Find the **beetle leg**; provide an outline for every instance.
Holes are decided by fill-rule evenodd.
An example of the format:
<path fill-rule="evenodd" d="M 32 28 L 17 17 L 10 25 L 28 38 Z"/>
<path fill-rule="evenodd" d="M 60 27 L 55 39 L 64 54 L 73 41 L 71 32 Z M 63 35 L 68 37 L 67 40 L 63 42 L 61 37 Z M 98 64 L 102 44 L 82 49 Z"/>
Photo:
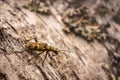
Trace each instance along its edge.
<path fill-rule="evenodd" d="M 27 50 L 25 50 L 25 49 L 21 51 L 10 51 L 16 54 L 20 59 L 22 59 L 18 54 L 18 53 L 22 53 Z"/>
<path fill-rule="evenodd" d="M 29 62 L 36 57 L 43 53 L 45 51 L 43 51 L 34 56 L 30 59 L 27 61 Z"/>
<path fill-rule="evenodd" d="M 42 63 L 42 66 L 44 66 L 44 62 L 47 57 L 47 55 L 49 52 L 48 50 L 45 55 L 45 57 Z"/>

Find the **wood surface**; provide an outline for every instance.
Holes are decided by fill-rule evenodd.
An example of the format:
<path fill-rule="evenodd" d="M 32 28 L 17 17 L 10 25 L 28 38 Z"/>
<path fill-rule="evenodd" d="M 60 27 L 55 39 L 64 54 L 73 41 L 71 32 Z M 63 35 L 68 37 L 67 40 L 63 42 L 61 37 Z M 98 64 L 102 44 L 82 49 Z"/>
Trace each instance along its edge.
<path fill-rule="evenodd" d="M 113 2 L 109 3 L 103 3 L 108 0 L 84 0 L 86 1 L 79 0 L 68 0 L 68 2 L 63 0 L 58 0 L 52 3 L 49 2 L 55 0 L 48 0 L 48 4 L 53 4 L 49 6 L 51 13 L 50 15 L 47 15 L 36 13 L 22 7 L 22 6 L 27 3 L 23 0 L 19 1 L 15 0 L 4 0 L 0 1 L 0 2 L 0 80 L 120 80 L 120 29 L 119 22 L 120 18 L 119 14 L 120 12 L 119 5 L 120 1 L 118 0 L 113 0 Z M 95 8 L 99 4 L 106 4 L 109 8 L 113 8 L 115 11 L 114 13 L 106 16 L 102 18 L 98 16 L 98 21 L 102 24 L 110 23 L 110 27 L 106 29 L 109 35 L 109 39 L 100 42 L 96 40 L 92 42 L 89 42 L 81 37 L 77 36 L 76 35 L 72 33 L 68 34 L 65 34 L 62 30 L 65 26 L 61 19 L 61 14 L 68 5 L 77 5 L 77 4 L 89 7 L 91 8 L 91 10 Z M 13 51 L 20 51 L 24 49 L 24 46 L 25 42 L 33 36 L 35 36 L 36 37 L 38 42 L 44 42 L 51 46 L 52 46 L 61 50 L 69 50 L 60 52 L 57 56 L 53 56 L 49 55 L 45 61 L 44 66 L 42 66 L 42 62 L 45 56 L 45 52 L 34 59 L 32 61 L 28 62 L 28 60 L 40 52 L 30 51 L 26 51 L 22 53 L 16 53 Z M 30 41 L 35 42 L 35 39 Z M 75 3 L 71 4 L 72 1 Z M 50 54 L 52 53 L 51 51 Z"/>

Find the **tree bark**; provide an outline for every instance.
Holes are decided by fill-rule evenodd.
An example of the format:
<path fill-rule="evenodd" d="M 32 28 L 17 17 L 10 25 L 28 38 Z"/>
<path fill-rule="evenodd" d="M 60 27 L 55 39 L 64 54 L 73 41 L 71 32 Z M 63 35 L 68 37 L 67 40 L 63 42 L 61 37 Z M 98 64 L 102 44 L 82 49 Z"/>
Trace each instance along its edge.
<path fill-rule="evenodd" d="M 2 0 L 4 1 L 0 1 L 0 19 L 1 17 L 0 24 L 0 76 L 0 80 L 119 80 L 120 78 L 120 46 L 119 48 L 120 42 L 119 35 L 120 33 L 119 22 L 119 16 L 116 15 L 119 14 L 119 8 L 114 14 L 108 15 L 108 17 L 103 18 L 104 20 L 103 24 L 108 23 L 110 23 L 110 27 L 106 29 L 109 34 L 109 39 L 103 42 L 96 41 L 90 42 L 86 41 L 86 40 L 71 33 L 67 35 L 62 30 L 65 26 L 61 20 L 61 11 L 62 13 L 66 7 L 67 9 L 66 5 L 70 5 L 72 3 L 70 2 L 66 2 L 63 4 L 64 1 L 55 1 L 54 5 L 53 6 L 49 6 L 50 8 L 51 14 L 49 15 L 37 14 L 39 13 L 29 11 L 29 10 L 22 7 L 21 8 L 22 2 L 21 4 L 19 2 L 12 0 Z M 38 42 L 42 43 L 43 42 L 47 43 L 49 45 L 59 49 L 60 50 L 67 50 L 69 51 L 65 51 L 59 52 L 59 54 L 55 56 L 53 56 L 49 55 L 53 52 L 50 52 L 48 57 L 47 57 L 45 61 L 44 66 L 42 66 L 42 62 L 45 56 L 45 53 L 42 54 L 35 58 L 29 62 L 27 61 L 35 55 L 40 52 L 30 51 L 25 51 L 22 53 L 16 53 L 13 51 L 21 51 L 25 49 L 24 45 L 27 41 L 27 39 L 29 39 L 34 36 L 36 36 Z M 92 5 L 90 4 L 94 4 L 91 8 L 95 8 L 98 4 L 102 3 L 102 1 L 98 0 L 95 1 L 95 5 L 93 0 L 89 0 L 90 2 L 84 1 L 80 1 L 81 5 L 83 4 L 88 6 L 88 7 Z M 115 4 L 119 4 L 119 1 L 116 0 Z M 17 8 L 15 4 L 20 4 Z M 33 40 L 31 40 L 31 42 L 36 42 Z M 15 3 L 10 3 L 12 1 L 16 3 L 14 4 Z M 75 3 L 71 5 L 76 5 Z M 115 8 L 117 7 L 111 6 Z"/>

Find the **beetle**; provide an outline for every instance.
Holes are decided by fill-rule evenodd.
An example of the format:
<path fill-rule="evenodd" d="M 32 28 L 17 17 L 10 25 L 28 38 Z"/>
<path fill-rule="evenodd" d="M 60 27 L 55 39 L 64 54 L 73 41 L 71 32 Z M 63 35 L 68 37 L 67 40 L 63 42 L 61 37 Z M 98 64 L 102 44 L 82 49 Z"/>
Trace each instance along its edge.
<path fill-rule="evenodd" d="M 46 43 L 34 42 L 29 42 L 25 43 L 25 49 L 22 51 L 14 51 L 18 53 L 23 53 L 25 51 L 39 51 L 41 52 L 37 54 L 27 61 L 29 62 L 36 57 L 45 52 L 46 53 L 45 56 L 44 61 L 43 59 L 42 64 L 43 66 L 45 59 L 46 61 L 47 56 L 49 53 L 50 52 L 56 53 L 51 55 L 53 56 L 58 55 L 59 52 L 62 51 L 68 51 L 66 50 L 59 50 L 59 49 L 52 46 L 50 46 Z M 37 41 L 36 38 L 35 41 Z"/>

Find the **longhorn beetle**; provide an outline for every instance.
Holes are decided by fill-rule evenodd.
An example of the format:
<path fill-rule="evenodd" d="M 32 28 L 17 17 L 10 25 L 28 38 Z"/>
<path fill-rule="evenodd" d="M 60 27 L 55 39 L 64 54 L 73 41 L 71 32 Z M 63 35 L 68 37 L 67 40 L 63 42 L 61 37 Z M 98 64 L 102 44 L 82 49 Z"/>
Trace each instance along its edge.
<path fill-rule="evenodd" d="M 50 46 L 46 43 L 40 43 L 36 41 L 38 40 L 35 39 L 36 42 L 27 42 L 25 45 L 25 49 L 22 51 L 14 51 L 20 53 L 21 53 L 28 50 L 37 51 L 41 51 L 41 52 L 37 54 L 27 61 L 29 62 L 36 57 L 45 52 L 46 52 L 44 60 L 43 59 L 42 64 L 43 66 L 45 59 L 46 61 L 47 55 L 48 55 L 50 51 L 56 54 L 54 55 L 52 53 L 52 57 L 53 56 L 58 55 L 58 52 L 63 51 L 68 51 L 66 50 L 58 50 L 57 48 Z"/>

